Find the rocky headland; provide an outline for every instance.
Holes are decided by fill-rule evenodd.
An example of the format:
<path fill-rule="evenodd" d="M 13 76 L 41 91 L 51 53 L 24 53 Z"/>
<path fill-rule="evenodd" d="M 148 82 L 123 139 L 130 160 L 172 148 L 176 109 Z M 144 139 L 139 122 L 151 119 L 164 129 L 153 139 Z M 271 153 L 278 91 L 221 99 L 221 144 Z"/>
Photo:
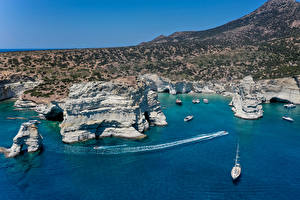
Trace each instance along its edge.
<path fill-rule="evenodd" d="M 37 120 L 32 120 L 22 124 L 17 134 L 13 139 L 13 143 L 11 147 L 9 148 L 0 147 L 0 153 L 4 153 L 5 156 L 9 158 L 15 157 L 19 155 L 23 150 L 27 150 L 28 153 L 39 151 L 42 147 L 42 136 L 39 134 L 37 126 L 38 122 Z M 24 149 L 22 148 L 25 147 Z"/>

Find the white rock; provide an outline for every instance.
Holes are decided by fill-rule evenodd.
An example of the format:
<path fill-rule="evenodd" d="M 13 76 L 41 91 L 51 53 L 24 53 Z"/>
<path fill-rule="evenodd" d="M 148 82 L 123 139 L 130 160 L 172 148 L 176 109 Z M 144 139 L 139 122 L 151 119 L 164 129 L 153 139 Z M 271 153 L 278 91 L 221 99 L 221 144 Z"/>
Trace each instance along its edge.
<path fill-rule="evenodd" d="M 63 142 L 67 143 L 71 143 L 93 139 L 99 137 L 106 137 L 111 136 L 129 138 L 142 138 L 146 136 L 142 133 L 149 128 L 149 125 L 167 125 L 166 118 L 162 112 L 157 97 L 157 93 L 152 91 L 143 81 L 138 81 L 137 86 L 122 85 L 111 82 L 91 82 L 73 85 L 70 89 L 69 97 L 66 100 L 64 107 L 64 120 L 60 125 Z"/>
<path fill-rule="evenodd" d="M 256 95 L 254 91 L 255 91 L 256 85 L 251 76 L 247 76 L 242 80 L 240 82 L 236 89 L 237 90 L 235 94 L 234 94 L 231 102 L 229 105 L 233 106 L 232 110 L 235 114 L 235 116 L 240 118 L 247 119 L 257 119 L 262 117 L 263 116 L 263 112 L 262 107 L 260 104 L 262 103 L 261 99 Z"/>
<path fill-rule="evenodd" d="M 9 149 L 3 148 L 0 149 L 0 152 L 5 153 L 5 156 L 9 158 L 18 156 L 22 150 L 23 146 L 26 146 L 28 152 L 35 152 L 39 150 L 41 148 L 42 144 L 42 136 L 39 134 L 37 126 L 36 126 L 38 122 L 37 120 L 31 120 L 31 121 L 23 123 L 20 128 L 18 133 L 13 139 L 13 143 L 11 147 Z"/>

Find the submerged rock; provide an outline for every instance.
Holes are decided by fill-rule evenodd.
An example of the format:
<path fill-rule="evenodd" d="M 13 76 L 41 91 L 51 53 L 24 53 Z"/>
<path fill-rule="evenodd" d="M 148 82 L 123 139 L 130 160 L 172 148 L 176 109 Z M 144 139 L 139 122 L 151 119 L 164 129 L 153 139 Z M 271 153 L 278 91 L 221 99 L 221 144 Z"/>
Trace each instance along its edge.
<path fill-rule="evenodd" d="M 31 121 L 23 123 L 20 128 L 18 133 L 13 139 L 13 143 L 11 147 L 7 149 L 8 148 L 0 148 L 0 152 L 5 154 L 5 156 L 9 158 L 18 156 L 21 153 L 23 146 L 27 146 L 27 152 L 35 152 L 41 149 L 42 145 L 42 136 L 39 134 L 37 126 L 36 126 L 38 122 L 37 120 L 31 120 Z"/>
<path fill-rule="evenodd" d="M 147 130 L 150 125 L 155 125 L 162 126 L 167 124 L 165 115 L 162 113 L 161 108 L 157 99 L 157 93 L 152 91 L 148 85 L 144 81 L 136 80 L 136 83 L 132 85 L 128 84 L 122 84 L 111 81 L 112 82 L 92 82 L 77 84 L 73 85 L 70 89 L 69 97 L 66 100 L 64 107 L 64 121 L 60 124 L 63 143 L 72 143 L 102 137 L 108 137 L 113 136 L 117 137 L 138 139 L 147 136 L 142 133 Z"/>
<path fill-rule="evenodd" d="M 263 98 L 257 92 L 257 90 L 256 85 L 251 76 L 248 76 L 244 78 L 236 88 L 237 91 L 234 95 L 230 104 L 231 107 L 232 105 L 232 110 L 235 114 L 235 116 L 240 118 L 247 119 L 257 119 L 262 117 L 263 115 L 262 105 L 261 105 Z"/>

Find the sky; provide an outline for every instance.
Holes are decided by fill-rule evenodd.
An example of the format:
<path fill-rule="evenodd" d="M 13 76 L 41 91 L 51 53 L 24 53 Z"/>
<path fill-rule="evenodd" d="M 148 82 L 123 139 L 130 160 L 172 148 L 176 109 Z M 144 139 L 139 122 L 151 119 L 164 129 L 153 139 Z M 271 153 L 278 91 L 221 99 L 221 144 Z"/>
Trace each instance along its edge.
<path fill-rule="evenodd" d="M 209 29 L 221 25 L 250 13 L 263 4 L 267 0 L 0 0 L 0 49 L 19 49 L 72 48 L 89 48 L 114 47 L 136 45 L 142 42 L 149 41 L 160 35 L 169 35 L 177 31 L 187 31 L 191 30 L 196 31 Z"/>

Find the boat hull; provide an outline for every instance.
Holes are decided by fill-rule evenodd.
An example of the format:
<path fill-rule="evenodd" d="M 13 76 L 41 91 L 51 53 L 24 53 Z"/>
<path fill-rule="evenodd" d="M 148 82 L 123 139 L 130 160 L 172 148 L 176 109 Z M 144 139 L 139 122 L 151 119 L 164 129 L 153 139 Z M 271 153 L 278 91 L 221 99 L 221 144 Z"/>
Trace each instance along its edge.
<path fill-rule="evenodd" d="M 241 167 L 239 166 L 234 166 L 231 171 L 231 176 L 233 181 L 234 181 L 238 180 L 241 175 Z"/>

